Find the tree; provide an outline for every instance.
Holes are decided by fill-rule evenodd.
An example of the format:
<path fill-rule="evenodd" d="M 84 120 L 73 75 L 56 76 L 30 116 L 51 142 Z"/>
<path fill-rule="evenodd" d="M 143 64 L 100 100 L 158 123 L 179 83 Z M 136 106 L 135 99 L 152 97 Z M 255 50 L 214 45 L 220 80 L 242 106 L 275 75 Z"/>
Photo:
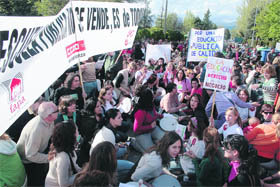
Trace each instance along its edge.
<path fill-rule="evenodd" d="M 256 22 L 256 35 L 262 39 L 263 40 L 268 40 L 279 41 L 280 39 L 280 0 L 274 0 L 263 9 L 257 17 Z"/>
<path fill-rule="evenodd" d="M 266 5 L 269 0 L 243 0 L 243 1 L 242 5 L 237 8 L 237 11 L 239 15 L 237 19 L 236 28 L 235 30 L 236 36 L 240 36 L 245 38 L 245 40 L 246 40 L 252 37 L 253 30 L 254 28 L 255 18 L 259 13 Z"/>
<path fill-rule="evenodd" d="M 231 34 L 229 29 L 225 29 L 224 38 L 225 40 L 229 40 L 231 38 Z"/>
<path fill-rule="evenodd" d="M 198 17 L 195 17 L 194 22 L 194 27 L 195 29 L 199 29 L 199 30 L 203 29 L 203 24 L 202 20 Z"/>
<path fill-rule="evenodd" d="M 146 0 L 145 3 L 146 7 L 145 8 L 144 14 L 142 18 L 139 23 L 139 27 L 142 28 L 150 28 L 152 26 L 153 20 L 153 15 L 151 15 L 151 9 L 149 7 L 149 3 L 151 2 Z"/>
<path fill-rule="evenodd" d="M 0 15 L 5 16 L 36 16 L 37 14 L 36 10 L 33 7 L 36 0 L 1 0 L 0 3 Z"/>
<path fill-rule="evenodd" d="M 192 13 L 191 11 L 186 11 L 186 12 L 183 23 L 183 31 L 186 35 L 191 29 L 192 28 L 196 27 L 195 26 L 194 21 L 195 23 L 195 17 Z"/>
<path fill-rule="evenodd" d="M 56 15 L 68 2 L 68 0 L 40 0 L 42 1 L 37 1 L 35 4 L 35 6 L 39 15 L 46 16 Z"/>
<path fill-rule="evenodd" d="M 178 17 L 176 13 L 169 13 L 166 19 L 167 25 L 167 27 L 166 25 L 167 30 L 180 31 L 182 30 L 182 25 L 183 25 L 181 20 Z"/>

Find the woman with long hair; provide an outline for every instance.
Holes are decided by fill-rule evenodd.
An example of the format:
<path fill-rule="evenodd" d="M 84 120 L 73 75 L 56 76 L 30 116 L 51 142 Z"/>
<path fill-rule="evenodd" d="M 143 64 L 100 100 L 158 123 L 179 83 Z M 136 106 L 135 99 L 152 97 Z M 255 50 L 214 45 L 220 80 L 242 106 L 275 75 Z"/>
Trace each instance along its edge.
<path fill-rule="evenodd" d="M 230 174 L 227 181 L 227 186 L 260 186 L 260 182 L 258 173 L 259 169 L 259 165 L 257 157 L 257 151 L 251 146 L 249 144 L 245 137 L 240 135 L 235 134 L 233 135 L 229 135 L 224 142 L 224 149 L 225 147 L 224 157 L 229 159 L 230 161 L 231 169 Z"/>
<path fill-rule="evenodd" d="M 134 172 L 130 178 L 134 181 L 138 181 L 143 178 L 144 184 L 148 186 L 154 185 L 155 186 L 180 186 L 179 182 L 177 181 L 176 176 L 172 175 L 167 169 L 172 158 L 176 158 L 183 150 L 182 146 L 183 144 L 182 140 L 176 132 L 172 131 L 167 133 L 166 133 L 160 141 L 141 157 L 137 166 Z"/>
<path fill-rule="evenodd" d="M 138 102 L 135 107 L 134 110 L 134 123 L 133 130 L 136 134 L 136 142 L 134 147 L 139 151 L 143 153 L 149 149 L 150 147 L 154 145 L 156 141 L 160 140 L 163 136 L 164 135 L 164 131 L 159 128 L 156 124 L 156 120 L 162 118 L 163 116 L 157 113 L 154 104 L 153 99 L 154 99 L 152 91 L 144 86 L 138 88 L 136 94 L 139 98 Z"/>
<path fill-rule="evenodd" d="M 217 129 L 213 127 L 209 126 L 204 130 L 203 135 L 203 139 L 205 143 L 205 153 L 201 161 L 196 156 L 192 151 L 185 152 L 189 157 L 193 158 L 193 162 L 195 166 L 195 169 L 197 186 L 221 186 L 223 182 L 223 174 L 222 176 L 223 171 L 222 156 L 219 150 L 219 135 Z"/>
<path fill-rule="evenodd" d="M 59 103 L 61 95 L 62 96 L 66 95 L 70 95 L 77 100 L 76 103 L 79 110 L 83 109 L 84 105 L 84 99 L 86 96 L 86 94 L 82 92 L 82 90 L 80 80 L 80 76 L 77 74 L 71 74 L 68 76 L 69 78 L 67 82 L 65 87 L 61 87 L 56 90 L 54 96 L 54 102 L 57 106 Z"/>
<path fill-rule="evenodd" d="M 77 157 L 75 151 L 74 152 L 76 141 L 76 128 L 73 121 L 65 121 L 57 124 L 54 129 L 52 137 L 52 150 L 50 151 L 55 151 L 56 153 L 55 157 L 50 161 L 49 166 L 49 170 L 45 182 L 45 187 L 52 186 L 69 186 L 73 184 L 75 178 L 75 174 L 80 170 L 79 166 L 76 163 Z"/>
<path fill-rule="evenodd" d="M 198 119 L 203 120 L 204 123 L 207 127 L 209 123 L 208 120 L 208 118 L 203 107 L 201 100 L 201 96 L 199 94 L 195 94 L 191 96 L 187 106 L 189 107 L 185 110 L 182 111 L 188 116 L 191 117 L 196 117 Z"/>
<path fill-rule="evenodd" d="M 113 99 L 113 95 L 111 89 L 112 88 L 106 87 L 103 88 L 102 87 L 99 93 L 98 99 L 99 101 L 102 105 L 102 106 L 104 113 L 110 109 L 115 108 L 115 103 Z"/>
<path fill-rule="evenodd" d="M 80 131 L 83 138 L 84 138 L 83 143 L 81 146 L 80 154 L 77 162 L 81 167 L 84 163 L 89 161 L 89 153 L 88 155 L 91 146 L 90 142 L 94 137 L 98 129 L 102 129 L 101 128 L 105 120 L 102 114 L 102 110 L 100 101 L 90 98 L 86 100 L 84 111 L 83 109 L 82 111 L 81 126 Z"/>
<path fill-rule="evenodd" d="M 90 174 L 97 171 L 103 172 L 107 176 L 108 184 L 113 186 L 117 185 L 117 162 L 115 146 L 111 143 L 107 141 L 105 141 L 100 143 L 92 150 L 91 155 L 89 161 L 85 166 L 80 173 L 78 173 L 75 179 L 74 186 L 79 186 L 78 183 L 81 184 L 86 177 Z M 86 185 L 90 186 L 94 185 L 96 185 L 92 183 Z M 104 185 L 103 183 L 102 186 Z"/>
<path fill-rule="evenodd" d="M 120 139 L 121 137 L 120 132 L 117 132 L 116 128 L 122 124 L 122 119 L 120 111 L 117 109 L 111 109 L 106 112 L 105 116 L 106 120 L 104 125 L 96 134 L 91 145 L 90 154 L 91 154 L 93 150 L 98 144 L 102 142 L 107 141 L 115 145 L 117 152 L 117 158 L 120 158 L 124 156 L 127 151 L 126 147 L 121 144 L 117 144 L 121 141 Z M 125 160 L 118 160 L 118 166 L 119 180 L 122 180 L 126 175 L 134 164 L 132 162 Z"/>

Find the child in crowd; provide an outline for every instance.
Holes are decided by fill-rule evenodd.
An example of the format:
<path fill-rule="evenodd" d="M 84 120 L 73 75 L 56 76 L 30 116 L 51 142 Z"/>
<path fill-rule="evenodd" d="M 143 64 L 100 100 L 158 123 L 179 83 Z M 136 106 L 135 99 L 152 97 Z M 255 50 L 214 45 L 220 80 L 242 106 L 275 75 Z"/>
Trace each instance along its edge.
<path fill-rule="evenodd" d="M 251 117 L 248 122 L 250 124 L 248 126 L 243 129 L 243 133 L 246 134 L 252 130 L 254 128 L 260 124 L 260 120 L 256 117 Z"/>
<path fill-rule="evenodd" d="M 200 159 L 202 159 L 205 153 L 205 144 L 203 140 L 203 131 L 205 128 L 203 123 L 203 125 L 199 124 L 197 119 L 196 117 L 192 117 L 189 121 L 187 128 L 191 135 L 187 143 L 184 144 L 184 146 L 186 150 L 186 152 L 191 151 L 192 151 L 195 156 Z M 180 162 L 185 174 L 191 173 L 195 173 L 194 163 L 193 165 L 192 160 L 192 159 L 186 155 L 186 156 L 181 157 Z"/>
<path fill-rule="evenodd" d="M 217 129 L 213 127 L 209 126 L 204 130 L 203 135 L 203 139 L 205 143 L 205 153 L 201 161 L 195 155 L 192 151 L 186 152 L 186 153 L 189 157 L 193 158 L 193 162 L 195 166 L 195 170 L 196 176 L 197 186 L 221 186 L 223 182 L 223 167 L 222 156 L 219 150 L 219 135 Z"/>
<path fill-rule="evenodd" d="M 237 110 L 235 107 L 229 107 L 226 112 L 225 115 L 226 121 L 218 130 L 219 134 L 223 134 L 223 138 L 226 139 L 228 135 L 233 134 L 238 134 L 243 135 L 243 132 L 241 127 L 242 123 L 241 119 Z"/>

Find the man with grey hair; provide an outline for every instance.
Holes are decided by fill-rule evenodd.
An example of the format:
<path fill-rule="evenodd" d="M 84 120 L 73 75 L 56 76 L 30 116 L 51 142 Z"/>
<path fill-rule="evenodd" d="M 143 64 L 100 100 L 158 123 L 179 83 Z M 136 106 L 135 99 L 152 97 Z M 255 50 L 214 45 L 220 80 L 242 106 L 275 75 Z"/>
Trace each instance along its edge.
<path fill-rule="evenodd" d="M 46 168 L 46 163 L 48 163 L 48 154 L 44 153 L 48 146 L 49 141 L 51 136 L 53 132 L 54 124 L 53 126 L 54 121 L 57 117 L 58 112 L 57 107 L 53 102 L 43 102 L 38 109 L 38 116 L 34 117 L 33 119 L 29 121 L 23 129 L 17 144 L 17 150 L 24 164 L 28 179 L 28 186 L 39 186 L 44 185 L 45 177 L 47 172 L 45 168 Z"/>

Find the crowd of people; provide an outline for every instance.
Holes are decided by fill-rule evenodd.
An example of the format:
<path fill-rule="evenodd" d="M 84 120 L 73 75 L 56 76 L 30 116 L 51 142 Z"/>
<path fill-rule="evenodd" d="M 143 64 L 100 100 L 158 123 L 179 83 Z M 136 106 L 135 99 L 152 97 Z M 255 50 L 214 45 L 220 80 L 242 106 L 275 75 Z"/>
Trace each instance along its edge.
<path fill-rule="evenodd" d="M 162 58 L 156 59 L 148 59 L 148 64 L 145 64 L 146 43 L 161 44 L 166 41 L 155 41 L 135 42 L 133 48 L 100 56 L 94 56 L 81 63 L 80 69 L 76 65 L 67 70 L 57 81 L 20 116 L 0 138 L 0 186 L 117 186 L 121 183 L 132 186 L 239 186 L 280 186 L 280 171 L 279 167 L 280 155 L 280 104 L 278 84 L 280 80 L 280 57 L 273 48 L 265 60 L 261 62 L 261 53 L 256 48 L 242 47 L 229 44 L 225 54 L 217 52 L 215 57 L 232 59 L 234 63 L 228 91 L 213 94 L 213 90 L 203 88 L 207 62 L 190 62 L 186 60 L 188 46 L 186 42 L 172 42 L 171 61 Z M 171 117 L 186 128 L 183 136 L 174 130 L 166 130 L 163 126 L 162 120 Z M 131 154 L 137 155 L 137 159 L 130 159 Z M 100 67 L 95 64 L 100 62 L 105 63 Z"/>

